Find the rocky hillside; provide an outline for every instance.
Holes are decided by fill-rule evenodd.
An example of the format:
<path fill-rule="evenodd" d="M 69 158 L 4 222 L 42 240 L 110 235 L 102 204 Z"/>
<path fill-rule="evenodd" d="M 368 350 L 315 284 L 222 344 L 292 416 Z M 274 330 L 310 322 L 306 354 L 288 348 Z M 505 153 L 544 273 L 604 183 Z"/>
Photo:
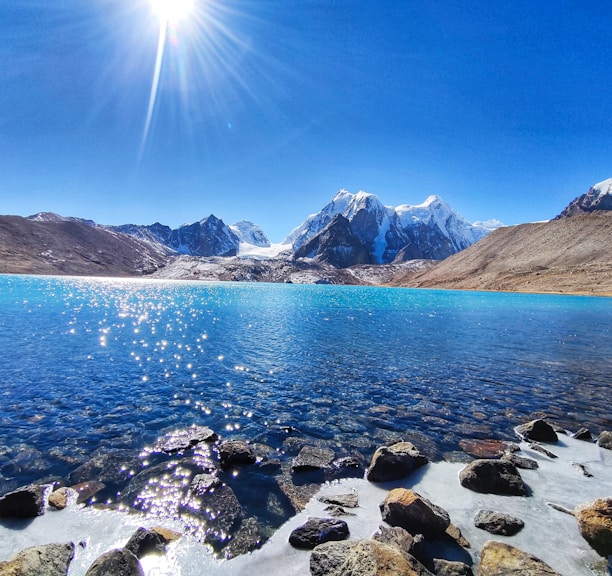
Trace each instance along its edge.
<path fill-rule="evenodd" d="M 17 216 L 0 216 L 0 273 L 14 273 L 70 275 L 123 276 L 138 276 L 152 273 L 165 263 L 165 258 L 153 249 L 150 245 L 130 236 L 102 229 L 82 220 L 67 218 L 36 218 L 28 219 Z"/>
<path fill-rule="evenodd" d="M 526 224 L 498 229 L 471 247 L 446 259 L 427 271 L 419 273 L 408 273 L 394 279 L 391 284 L 395 286 L 426 287 L 478 290 L 530 291 L 535 292 L 567 292 L 585 294 L 612 295 L 612 211 L 596 211 L 542 223 Z"/>

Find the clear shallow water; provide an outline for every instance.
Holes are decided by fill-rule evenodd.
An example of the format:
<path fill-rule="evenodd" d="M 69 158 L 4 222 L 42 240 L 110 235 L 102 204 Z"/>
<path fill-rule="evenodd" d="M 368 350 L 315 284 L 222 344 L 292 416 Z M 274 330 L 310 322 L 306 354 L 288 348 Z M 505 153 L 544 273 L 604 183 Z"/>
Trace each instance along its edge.
<path fill-rule="evenodd" d="M 512 427 L 541 411 L 573 430 L 585 425 L 595 432 L 612 427 L 609 405 L 612 369 L 612 298 L 599 298 L 348 287 L 215 283 L 189 283 L 124 280 L 0 276 L 0 488 L 5 490 L 49 476 L 65 477 L 97 451 L 130 450 L 137 454 L 164 433 L 194 423 L 209 426 L 224 437 L 262 442 L 282 452 L 286 447 L 286 435 L 274 425 L 293 426 L 295 436 L 330 446 L 339 454 L 360 454 L 368 459 L 377 445 L 399 436 L 412 440 L 434 459 L 459 449 L 459 440 L 470 438 L 512 438 Z"/>

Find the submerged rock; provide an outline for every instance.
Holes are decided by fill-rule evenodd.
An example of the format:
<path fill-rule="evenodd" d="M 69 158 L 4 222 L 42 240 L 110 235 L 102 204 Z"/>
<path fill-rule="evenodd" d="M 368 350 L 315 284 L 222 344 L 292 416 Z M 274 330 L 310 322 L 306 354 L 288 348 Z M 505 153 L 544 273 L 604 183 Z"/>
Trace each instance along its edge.
<path fill-rule="evenodd" d="M 292 472 L 305 472 L 309 471 L 330 469 L 336 455 L 332 449 L 309 446 L 304 446 L 293 461 L 291 468 Z"/>
<path fill-rule="evenodd" d="M 479 576 L 512 576 L 516 575 L 525 576 L 561 576 L 547 564 L 538 558 L 519 549 L 503 543 L 495 541 L 488 541 L 484 545 L 482 550 L 477 572 Z"/>
<path fill-rule="evenodd" d="M 485 530 L 490 533 L 498 535 L 512 536 L 518 533 L 524 526 L 524 522 L 520 519 L 507 514 L 490 510 L 480 510 L 474 519 L 474 525 L 478 528 Z"/>
<path fill-rule="evenodd" d="M 521 425 L 516 428 L 516 431 L 519 436 L 525 440 L 554 443 L 558 442 L 558 438 L 554 428 L 547 422 L 541 419 L 537 419 Z"/>
<path fill-rule="evenodd" d="M 176 430 L 167 434 L 163 437 L 159 439 L 151 449 L 150 452 L 162 452 L 168 454 L 172 454 L 192 448 L 203 442 L 215 442 L 218 438 L 216 433 L 210 427 L 193 425 L 185 429 Z"/>
<path fill-rule="evenodd" d="M 141 565 L 137 557 L 129 550 L 124 548 L 109 551 L 96 559 L 86 572 L 84 576 L 145 576 Z"/>
<path fill-rule="evenodd" d="M 250 465 L 256 463 L 256 454 L 252 447 L 243 441 L 233 440 L 229 440 L 219 444 L 219 455 L 221 466 L 225 469 L 237 466 Z"/>
<path fill-rule="evenodd" d="M 45 510 L 44 497 L 45 487 L 37 485 L 29 485 L 3 495 L 0 499 L 0 518 L 32 518 L 43 515 Z"/>
<path fill-rule="evenodd" d="M 310 558 L 310 572 L 312 576 L 383 576 L 418 576 L 406 558 L 396 547 L 372 540 L 356 540 L 358 541 L 330 542 L 317 546 L 313 551 Z"/>
<path fill-rule="evenodd" d="M 404 488 L 397 488 L 390 491 L 380 508 L 383 520 L 392 526 L 400 526 L 412 534 L 420 533 L 426 536 L 436 536 L 444 534 L 450 523 L 450 517 L 446 511 L 415 492 Z"/>
<path fill-rule="evenodd" d="M 499 460 L 481 459 L 470 463 L 460 472 L 459 477 L 461 485 L 476 492 L 483 493 L 489 493 L 503 495 L 512 495 L 525 496 L 528 494 L 527 489 L 517 469 L 511 462 Z"/>
<path fill-rule="evenodd" d="M 459 443 L 462 450 L 466 453 L 477 458 L 498 458 L 507 453 L 512 453 L 518 450 L 520 448 L 515 444 L 510 442 L 497 440 L 462 439 Z"/>
<path fill-rule="evenodd" d="M 74 557 L 75 547 L 73 543 L 66 543 L 64 544 L 51 544 L 40 546 L 36 546 L 24 549 L 8 561 L 0 562 L 0 573 L 4 576 L 66 576 L 68 572 L 69 566 Z"/>
<path fill-rule="evenodd" d="M 590 545 L 594 549 L 601 555 L 605 557 L 612 555 L 612 498 L 601 498 L 596 500 L 585 503 L 575 508 L 574 513 L 581 534 Z"/>
<path fill-rule="evenodd" d="M 366 473 L 366 478 L 372 482 L 384 482 L 396 480 L 404 478 L 410 475 L 416 469 L 428 463 L 427 457 L 420 452 L 411 442 L 398 442 L 388 447 L 384 446 L 377 449 L 373 456 L 369 467 Z"/>
<path fill-rule="evenodd" d="M 96 454 L 87 462 L 83 464 L 70 473 L 68 479 L 71 484 L 77 484 L 92 480 L 98 481 L 103 483 L 118 484 L 127 482 L 134 475 L 135 471 L 139 471 L 143 467 L 140 459 L 130 450 L 113 450 L 109 452 L 101 452 Z"/>
<path fill-rule="evenodd" d="M 343 540 L 348 537 L 349 531 L 347 523 L 341 520 L 333 518 L 310 518 L 306 523 L 293 530 L 289 537 L 289 543 L 296 548 L 305 549 L 313 549 L 318 545 L 326 542 Z"/>

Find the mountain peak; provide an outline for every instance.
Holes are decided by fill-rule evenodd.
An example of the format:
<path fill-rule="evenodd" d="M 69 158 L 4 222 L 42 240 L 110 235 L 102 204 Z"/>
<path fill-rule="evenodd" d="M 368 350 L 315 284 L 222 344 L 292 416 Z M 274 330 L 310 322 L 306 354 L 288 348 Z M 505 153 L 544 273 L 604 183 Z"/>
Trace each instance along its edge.
<path fill-rule="evenodd" d="M 612 210 L 612 178 L 594 185 L 584 194 L 574 199 L 555 219 L 561 219 L 571 217 L 579 214 L 597 211 L 605 211 Z"/>

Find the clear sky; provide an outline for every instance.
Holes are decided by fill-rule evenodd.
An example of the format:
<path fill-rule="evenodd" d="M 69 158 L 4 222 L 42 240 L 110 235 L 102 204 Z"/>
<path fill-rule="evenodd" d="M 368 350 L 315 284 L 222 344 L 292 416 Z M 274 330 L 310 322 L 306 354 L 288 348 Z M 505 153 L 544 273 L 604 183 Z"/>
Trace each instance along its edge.
<path fill-rule="evenodd" d="M 595 0 L 197 0 L 191 15 L 169 23 L 154 103 L 151 96 L 162 21 L 147 0 L 4 0 L 0 1 L 0 213 L 26 216 L 43 210 L 87 218 L 106 224 L 162 222 L 173 227 L 214 214 L 229 224 L 245 218 L 260 224 L 273 241 L 279 241 L 309 214 L 318 211 L 340 188 L 375 193 L 385 205 L 418 204 L 431 194 L 438 194 L 470 221 L 497 218 L 509 224 L 550 218 L 593 184 L 612 176 L 612 2 Z"/>

